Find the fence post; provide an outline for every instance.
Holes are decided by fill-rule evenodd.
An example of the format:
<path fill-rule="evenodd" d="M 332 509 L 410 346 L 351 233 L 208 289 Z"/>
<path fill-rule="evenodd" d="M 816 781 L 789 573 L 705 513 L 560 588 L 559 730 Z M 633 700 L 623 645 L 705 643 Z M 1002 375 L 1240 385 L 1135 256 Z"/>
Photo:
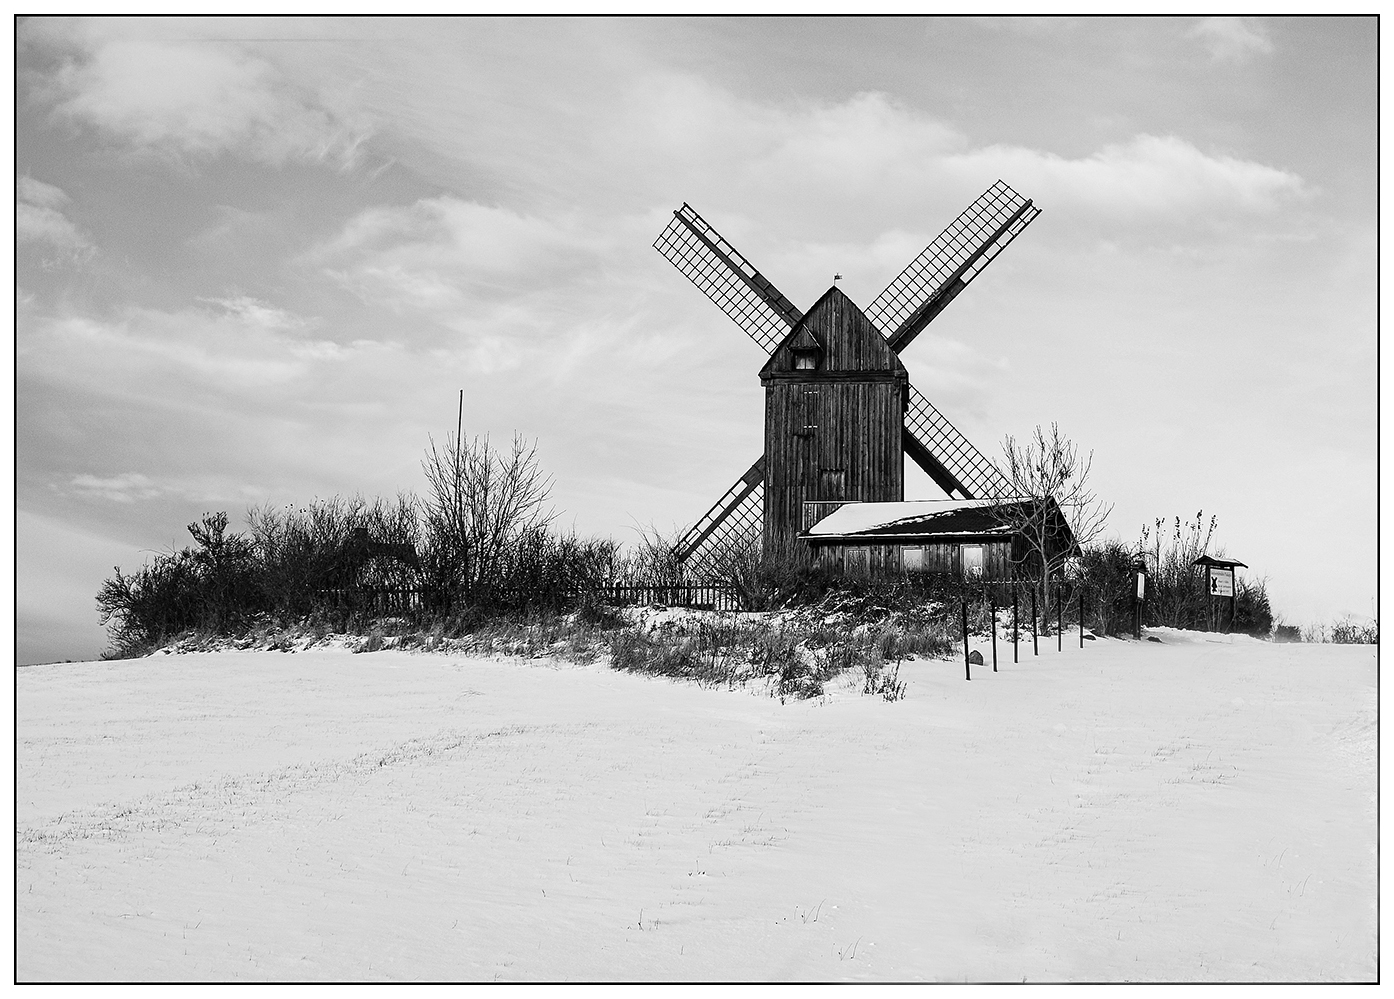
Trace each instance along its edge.
<path fill-rule="evenodd" d="M 1038 627 L 1037 620 L 1038 618 L 1036 600 L 1036 591 L 1033 583 L 1031 587 L 1031 602 L 1032 624 L 1033 650 L 1033 656 L 1039 656 L 1038 641 Z"/>
<path fill-rule="evenodd" d="M 962 610 L 961 615 L 966 679 L 971 681 L 971 666 L 969 658 L 968 633 L 968 606 L 966 589 L 961 594 L 961 606 Z"/>
<path fill-rule="evenodd" d="M 1062 629 L 1063 615 L 1064 590 L 1063 581 L 1057 587 L 1057 652 L 1061 652 L 1063 647 Z"/>
<path fill-rule="evenodd" d="M 1019 640 L 1018 621 L 1018 592 L 1015 578 L 1012 583 L 1013 603 L 1013 648 L 1014 664 L 1018 662 L 1018 644 Z"/>
<path fill-rule="evenodd" d="M 991 583 L 988 587 L 989 602 L 990 606 L 993 671 L 998 672 L 997 661 L 996 619 L 995 614 L 995 597 L 991 588 Z"/>
<path fill-rule="evenodd" d="M 1085 593 L 1084 588 L 1081 584 L 1079 602 L 1079 641 L 1081 650 L 1084 646 L 1084 624 L 1085 602 Z"/>

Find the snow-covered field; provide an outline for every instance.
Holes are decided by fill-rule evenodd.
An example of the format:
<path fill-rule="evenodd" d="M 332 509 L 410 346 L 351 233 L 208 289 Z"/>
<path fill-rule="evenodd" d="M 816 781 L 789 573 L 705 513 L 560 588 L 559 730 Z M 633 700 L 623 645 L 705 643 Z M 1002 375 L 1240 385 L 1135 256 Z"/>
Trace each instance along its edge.
<path fill-rule="evenodd" d="M 823 700 L 783 703 L 751 691 L 706 689 L 589 666 L 384 652 L 226 652 L 17 670 L 17 978 L 51 979 L 1116 980 L 1372 980 L 1376 974 L 1376 659 L 1373 647 L 1279 645 L 1161 632 L 1166 644 L 1052 641 L 1012 666 L 1010 645 L 1000 645 L 1001 671 L 941 661 L 907 663 L 908 698 L 893 704 L 837 684 Z"/>

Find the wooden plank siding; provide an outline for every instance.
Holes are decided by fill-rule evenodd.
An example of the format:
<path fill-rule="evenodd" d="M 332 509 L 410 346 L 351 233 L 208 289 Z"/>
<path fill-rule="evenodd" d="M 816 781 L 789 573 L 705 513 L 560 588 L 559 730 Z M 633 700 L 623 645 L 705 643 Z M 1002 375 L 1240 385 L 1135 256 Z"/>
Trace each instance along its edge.
<path fill-rule="evenodd" d="M 766 390 L 765 439 L 764 542 L 766 554 L 794 549 L 802 524 L 805 502 L 858 501 L 897 501 L 903 499 L 904 469 L 902 430 L 908 379 L 904 368 L 882 336 L 851 300 L 834 287 L 818 301 L 770 358 L 760 376 Z M 796 370 L 791 344 L 803 329 L 811 332 L 824 352 L 816 370 Z"/>
<path fill-rule="evenodd" d="M 847 572 L 868 572 L 875 575 L 919 572 L 959 579 L 963 577 L 961 551 L 963 544 L 981 545 L 984 550 L 984 580 L 1009 580 L 1021 576 L 1022 564 L 1013 562 L 1013 543 L 1006 540 L 975 542 L 936 542 L 917 544 L 820 545 L 817 549 L 817 557 L 821 564 Z M 919 569 L 907 568 L 906 549 L 922 550 L 921 563 Z"/>

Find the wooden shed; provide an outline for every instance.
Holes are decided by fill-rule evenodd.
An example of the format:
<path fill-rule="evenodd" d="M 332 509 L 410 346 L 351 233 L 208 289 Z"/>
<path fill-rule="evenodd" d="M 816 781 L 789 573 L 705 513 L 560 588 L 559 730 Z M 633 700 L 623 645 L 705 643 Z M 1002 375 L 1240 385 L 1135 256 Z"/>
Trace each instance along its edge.
<path fill-rule="evenodd" d="M 1037 501 L 1025 497 L 1000 500 L 981 499 L 842 504 L 829 511 L 828 505 L 808 510 L 810 524 L 799 537 L 811 546 L 818 561 L 850 573 L 929 573 L 963 579 L 1008 580 L 1032 571 L 1037 560 L 1021 535 L 1011 526 L 1025 510 L 1043 514 L 1052 525 L 1051 540 L 1052 551 L 1078 548 L 1067 522 L 1053 500 Z"/>
<path fill-rule="evenodd" d="M 766 393 L 765 440 L 764 539 L 765 554 L 791 549 L 803 528 L 804 503 L 878 502 L 902 500 L 904 486 L 903 429 L 908 387 L 907 371 L 883 336 L 850 299 L 834 286 L 818 300 L 775 350 L 759 374 Z"/>

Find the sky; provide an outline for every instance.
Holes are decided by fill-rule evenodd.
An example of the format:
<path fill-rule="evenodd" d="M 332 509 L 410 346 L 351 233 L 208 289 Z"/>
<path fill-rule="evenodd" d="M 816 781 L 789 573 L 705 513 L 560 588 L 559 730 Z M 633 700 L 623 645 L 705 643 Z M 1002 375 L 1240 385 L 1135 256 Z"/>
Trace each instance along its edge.
<path fill-rule="evenodd" d="M 1377 554 L 1377 29 L 1374 19 L 929 19 L 471 20 L 26 20 L 16 28 L 16 327 L 15 382 L 16 647 L 19 662 L 94 658 L 106 643 L 94 602 L 103 579 L 191 541 L 184 525 L 215 509 L 245 527 L 247 508 L 345 494 L 425 493 L 422 451 L 454 429 L 461 389 L 465 433 L 535 439 L 561 528 L 632 542 L 646 525 L 668 533 L 693 522 L 761 453 L 761 350 L 651 247 L 675 208 L 689 202 L 801 309 L 833 282 L 863 307 L 955 216 L 999 177 L 1043 209 L 1039 218 L 902 355 L 913 381 L 986 455 L 1052 421 L 1093 458 L 1092 486 L 1113 508 L 1107 533 L 1131 544 L 1153 520 L 1218 516 L 1217 542 L 1266 582 L 1277 614 L 1295 624 L 1374 614 Z M 906 498 L 943 496 L 911 462 Z"/>

